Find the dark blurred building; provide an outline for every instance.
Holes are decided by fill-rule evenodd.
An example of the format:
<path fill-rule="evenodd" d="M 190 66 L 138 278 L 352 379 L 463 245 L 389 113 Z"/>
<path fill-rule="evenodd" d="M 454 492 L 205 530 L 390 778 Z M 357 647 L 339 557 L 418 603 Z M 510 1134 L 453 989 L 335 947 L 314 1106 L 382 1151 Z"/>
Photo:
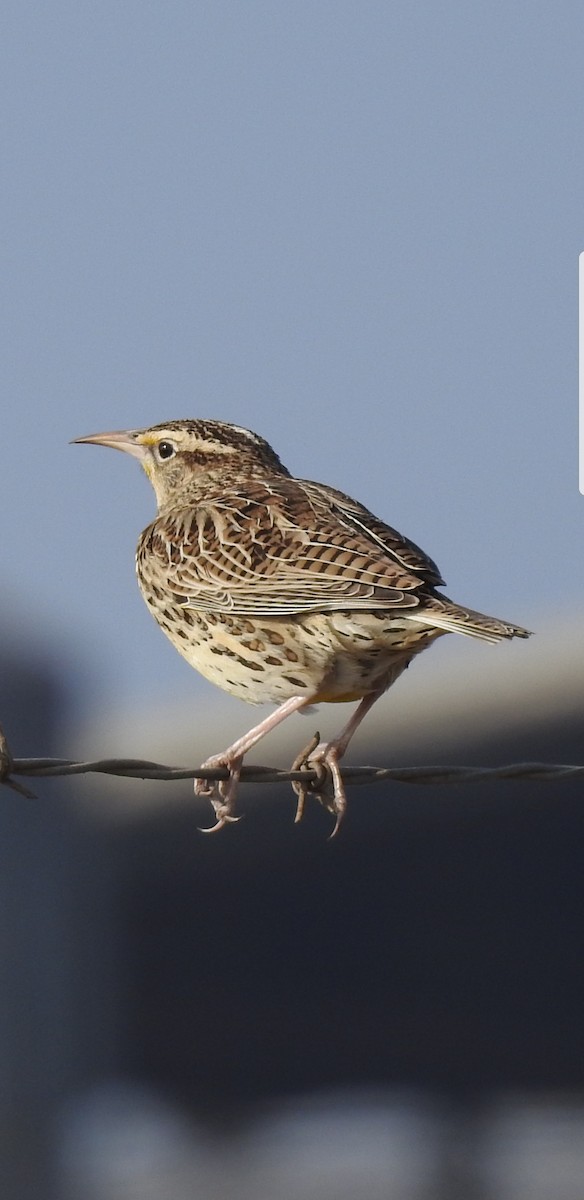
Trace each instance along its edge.
<path fill-rule="evenodd" d="M 294 798 L 286 786 L 241 787 L 242 822 L 209 839 L 196 831 L 210 816 L 188 784 L 76 779 L 35 782 L 36 802 L 3 790 L 2 957 L 5 984 L 0 992 L 5 1200 L 61 1199 L 55 1139 L 58 1121 L 98 1085 L 127 1080 L 166 1100 L 216 1134 L 244 1126 L 260 1109 L 300 1096 L 397 1088 L 432 1098 L 465 1118 L 493 1094 L 565 1095 L 584 1091 L 584 966 L 581 952 L 583 781 L 577 778 L 549 784 L 516 781 L 440 787 L 380 784 L 350 787 L 349 813 L 337 839 L 328 841 L 332 818 L 313 801 L 301 826 L 293 826 Z M 491 765 L 518 761 L 584 762 L 580 710 L 584 669 L 574 653 L 573 632 L 568 629 L 510 659 L 443 658 L 411 688 L 399 683 L 352 746 L 352 762 L 409 765 L 433 763 Z M 218 695 L 216 712 L 206 696 L 179 716 L 159 713 L 109 717 L 107 739 L 93 721 L 82 749 L 94 756 L 140 754 L 139 728 L 153 758 L 184 763 L 217 749 L 254 714 L 243 706 L 231 708 L 238 729 L 232 731 Z M 62 708 L 61 686 L 51 666 L 14 649 L 3 665 L 0 707 L 14 754 L 72 753 L 72 745 L 52 745 L 53 716 Z M 314 716 L 254 753 L 253 761 L 288 763 L 321 717 Z M 450 1174 L 433 1195 L 458 1200 Z"/>
<path fill-rule="evenodd" d="M 285 787 L 241 787 L 242 822 L 208 839 L 196 831 L 209 815 L 191 796 L 190 785 L 164 784 L 160 804 L 129 815 L 141 783 L 125 784 L 125 821 L 107 827 L 113 891 L 111 939 L 116 953 L 118 1066 L 122 1072 L 155 1085 L 208 1119 L 277 1096 L 329 1086 L 415 1085 L 460 1097 L 493 1088 L 576 1089 L 584 1087 L 584 960 L 581 951 L 584 880 L 581 861 L 584 780 L 576 778 L 552 783 L 507 781 L 440 787 L 380 784 L 350 788 L 350 809 L 339 836 L 330 843 L 331 817 L 313 802 L 301 826 L 293 826 L 294 799 Z M 475 658 L 482 671 L 469 674 L 464 657 L 423 681 L 400 703 L 401 680 L 351 749 L 353 762 L 397 763 L 390 705 L 402 708 L 400 765 L 439 763 L 490 765 L 533 760 L 561 763 L 584 763 L 580 703 L 584 669 L 573 653 L 572 632 L 566 629 L 559 639 L 528 643 L 506 672 L 504 658 Z M 218 715 L 210 752 L 229 737 Z M 318 718 L 295 724 L 306 740 Z M 240 729 L 253 711 L 241 707 Z M 180 759 L 193 758 L 185 743 Z M 260 746 L 253 761 L 266 761 Z M 182 709 L 185 733 L 191 718 Z"/>
<path fill-rule="evenodd" d="M 94 902 L 104 876 L 95 866 L 86 827 L 76 806 L 71 804 L 64 781 L 45 780 L 31 785 L 37 798 L 26 798 L 7 787 L 0 788 L 0 839 L 2 862 L 0 873 L 0 1195 L 6 1200 L 53 1200 L 60 1196 L 53 1144 L 54 1112 L 63 1099 L 87 1074 L 98 1038 L 89 997 L 95 989 L 95 970 L 104 973 L 103 961 L 98 965 L 92 948 L 90 974 L 86 951 L 88 934 L 97 911 L 103 913 L 102 904 Z M 28 629 L 24 620 L 5 621 L 0 634 L 0 719 L 13 755 L 36 757 L 63 753 L 58 743 L 71 717 L 73 691 L 78 683 L 76 666 Z M 78 871 L 84 877 L 85 903 L 79 912 Z M 99 917 L 100 934 L 104 931 L 103 915 Z M 100 1063 L 108 1062 L 105 1046 Z"/>

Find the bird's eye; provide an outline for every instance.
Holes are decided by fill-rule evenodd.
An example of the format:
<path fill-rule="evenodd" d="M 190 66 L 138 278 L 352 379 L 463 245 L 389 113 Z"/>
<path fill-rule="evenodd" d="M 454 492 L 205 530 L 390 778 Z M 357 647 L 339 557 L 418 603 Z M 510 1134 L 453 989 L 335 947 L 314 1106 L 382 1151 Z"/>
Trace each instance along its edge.
<path fill-rule="evenodd" d="M 176 452 L 176 447 L 172 442 L 165 440 L 158 442 L 156 449 L 158 458 L 161 460 L 167 460 L 173 457 Z"/>

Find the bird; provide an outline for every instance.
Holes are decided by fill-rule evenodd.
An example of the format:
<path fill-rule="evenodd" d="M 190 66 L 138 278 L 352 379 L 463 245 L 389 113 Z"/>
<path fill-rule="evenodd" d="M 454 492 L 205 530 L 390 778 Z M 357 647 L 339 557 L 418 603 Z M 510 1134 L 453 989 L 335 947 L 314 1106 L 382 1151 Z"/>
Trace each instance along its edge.
<path fill-rule="evenodd" d="M 359 702 L 348 721 L 333 739 L 320 745 L 318 735 L 294 763 L 317 772 L 312 789 L 335 816 L 335 834 L 347 809 L 347 797 L 339 764 L 355 732 L 372 707 L 422 650 L 446 633 L 459 633 L 491 643 L 530 636 L 529 630 L 453 602 L 437 589 L 445 586 L 435 563 L 415 544 L 349 496 L 331 486 L 294 477 L 264 438 L 244 427 L 214 419 L 182 419 L 137 429 L 91 434 L 73 441 L 118 449 L 138 459 L 155 491 L 158 514 L 140 535 L 136 553 L 137 580 L 146 605 L 175 648 L 205 678 L 239 699 L 255 704 L 273 703 L 278 706 L 226 749 L 205 759 L 200 771 L 226 768 L 228 778 L 195 780 L 195 794 L 209 797 L 216 817 L 210 833 L 236 821 L 236 797 L 244 756 L 266 735 L 292 714 L 322 703 Z M 301 817 L 308 787 L 297 783 L 297 820 Z"/>

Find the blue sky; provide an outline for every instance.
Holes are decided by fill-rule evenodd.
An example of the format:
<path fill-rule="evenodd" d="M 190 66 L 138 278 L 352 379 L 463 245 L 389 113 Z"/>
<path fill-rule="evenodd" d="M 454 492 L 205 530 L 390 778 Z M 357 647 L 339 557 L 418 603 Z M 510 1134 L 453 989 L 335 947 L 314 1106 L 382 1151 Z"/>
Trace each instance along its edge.
<path fill-rule="evenodd" d="M 1 600 L 5 629 L 22 626 L 86 669 L 98 699 L 191 694 L 202 687 L 159 632 L 140 601 L 133 574 L 134 542 L 154 513 L 154 497 L 133 461 L 104 450 L 67 444 L 76 435 L 197 415 L 232 420 L 264 434 L 295 473 L 343 487 L 423 546 L 438 562 L 453 598 L 537 629 L 582 605 L 584 500 L 577 491 L 577 261 L 584 244 L 584 11 L 578 4 L 269 2 L 32 2 L 8 0 L 3 9 L 0 66 L 2 114 L 1 267 L 3 469 L 0 475 L 3 557 Z"/>

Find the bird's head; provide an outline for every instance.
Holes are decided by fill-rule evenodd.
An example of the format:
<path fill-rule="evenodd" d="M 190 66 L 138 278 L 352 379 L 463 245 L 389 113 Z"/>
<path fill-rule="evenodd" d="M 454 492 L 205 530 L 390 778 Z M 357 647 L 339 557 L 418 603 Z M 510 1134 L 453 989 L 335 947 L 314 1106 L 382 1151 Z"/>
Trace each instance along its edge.
<path fill-rule="evenodd" d="M 276 474 L 289 474 L 269 444 L 258 435 L 242 427 L 214 420 L 196 419 L 173 421 L 143 429 L 100 433 L 74 439 L 74 443 L 88 443 L 106 446 L 126 452 L 139 460 L 155 491 L 159 510 L 170 504 L 187 502 L 200 496 L 206 485 L 215 485 L 248 478 L 260 478 Z"/>

